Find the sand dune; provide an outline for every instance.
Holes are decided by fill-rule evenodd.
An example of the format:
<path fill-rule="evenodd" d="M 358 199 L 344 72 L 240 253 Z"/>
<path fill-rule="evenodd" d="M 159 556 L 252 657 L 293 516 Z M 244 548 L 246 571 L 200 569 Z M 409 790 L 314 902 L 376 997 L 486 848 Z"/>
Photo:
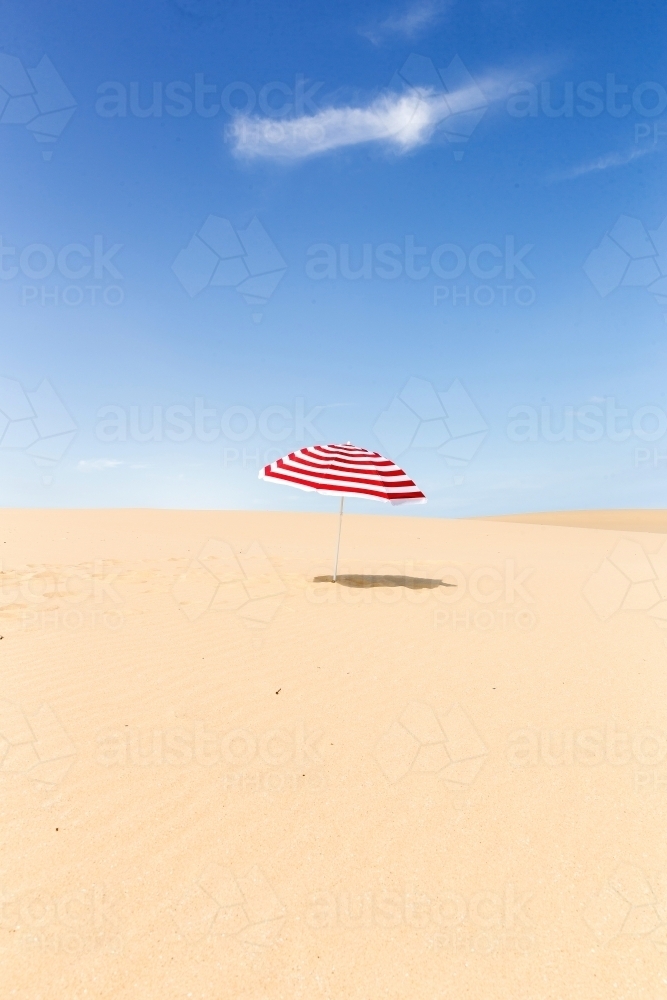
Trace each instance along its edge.
<path fill-rule="evenodd" d="M 335 515 L 139 511 L 4 511 L 0 586 L 3 686 L 0 707 L 0 784 L 4 821 L 0 938 L 5 996 L 166 1000 L 238 998 L 598 1000 L 667 997 L 667 698 L 667 523 L 663 512 L 592 512 L 470 520 L 354 516 L 344 518 L 339 585 L 327 582 L 337 530 Z"/>
<path fill-rule="evenodd" d="M 576 527 L 635 532 L 644 531 L 655 533 L 667 533 L 667 510 L 583 510 L 520 514 L 496 516 L 488 519 L 513 522 L 566 527 Z"/>

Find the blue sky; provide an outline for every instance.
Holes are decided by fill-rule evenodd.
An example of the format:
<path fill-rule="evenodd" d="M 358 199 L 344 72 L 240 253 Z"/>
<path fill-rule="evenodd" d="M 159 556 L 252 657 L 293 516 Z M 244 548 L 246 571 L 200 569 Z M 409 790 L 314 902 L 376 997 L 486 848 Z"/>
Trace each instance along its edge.
<path fill-rule="evenodd" d="M 459 2 L 292 4 L 206 0 L 59 4 L 11 0 L 5 9 L 0 65 L 1 216 L 0 297 L 3 334 L 0 404 L 0 492 L 4 506 L 124 506 L 329 510 L 335 501 L 260 482 L 258 466 L 305 443 L 346 440 L 391 454 L 426 491 L 430 504 L 401 513 L 456 516 L 565 508 L 662 506 L 667 475 L 667 394 L 664 380 L 667 295 L 667 197 L 663 180 L 667 129 L 667 68 L 663 12 L 657 4 Z M 385 506 L 359 501 L 358 510 L 386 514 Z"/>

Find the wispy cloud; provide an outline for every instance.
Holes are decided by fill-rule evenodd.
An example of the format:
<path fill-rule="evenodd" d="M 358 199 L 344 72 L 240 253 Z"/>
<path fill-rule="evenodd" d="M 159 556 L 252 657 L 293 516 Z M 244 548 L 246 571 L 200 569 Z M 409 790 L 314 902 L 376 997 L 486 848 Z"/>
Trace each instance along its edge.
<path fill-rule="evenodd" d="M 380 142 L 399 153 L 406 153 L 429 142 L 438 124 L 453 115 L 465 113 L 502 97 L 505 92 L 504 81 L 498 76 L 483 81 L 482 90 L 470 77 L 470 84 L 444 94 L 425 88 L 412 88 L 408 93 L 389 92 L 377 97 L 365 106 L 326 108 L 314 114 L 280 121 L 273 118 L 239 116 L 230 127 L 234 154 L 243 157 L 282 160 L 296 160 L 334 150 L 370 142 Z"/>
<path fill-rule="evenodd" d="M 637 147 L 625 152 L 610 152 L 595 159 L 576 166 L 568 170 L 550 175 L 547 181 L 555 182 L 575 179 L 588 174 L 624 166 L 641 157 L 656 150 L 655 146 L 647 146 L 643 147 Z"/>
<path fill-rule="evenodd" d="M 99 458 L 99 459 L 80 460 L 77 467 L 81 470 L 94 470 L 99 471 L 116 467 L 123 464 L 121 460 Z"/>
<path fill-rule="evenodd" d="M 400 36 L 411 40 L 417 37 L 440 20 L 446 8 L 447 4 L 441 0 L 418 0 L 401 12 L 394 13 L 376 25 L 360 29 L 360 33 L 374 44 L 379 46 L 387 37 Z"/>

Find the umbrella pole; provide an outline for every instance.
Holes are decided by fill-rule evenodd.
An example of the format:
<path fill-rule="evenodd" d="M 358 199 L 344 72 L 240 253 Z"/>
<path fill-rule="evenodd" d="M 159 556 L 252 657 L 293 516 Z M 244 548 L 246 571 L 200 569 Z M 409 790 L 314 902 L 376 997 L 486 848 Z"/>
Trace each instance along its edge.
<path fill-rule="evenodd" d="M 339 525 L 337 542 L 335 560 L 333 575 L 333 581 L 335 584 L 337 577 L 337 571 L 342 525 L 344 498 L 341 496 L 339 518 Z"/>

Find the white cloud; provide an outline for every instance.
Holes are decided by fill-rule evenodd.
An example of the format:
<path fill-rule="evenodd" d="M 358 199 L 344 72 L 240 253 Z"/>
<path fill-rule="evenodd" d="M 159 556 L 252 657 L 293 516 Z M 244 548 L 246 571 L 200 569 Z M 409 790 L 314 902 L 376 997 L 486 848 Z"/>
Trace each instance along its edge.
<path fill-rule="evenodd" d="M 413 39 L 435 24 L 440 18 L 443 12 L 445 4 L 439 0 L 418 0 L 418 2 L 410 4 L 402 13 L 390 15 L 377 26 L 360 29 L 361 34 L 378 46 L 385 37 L 398 35 L 409 39 Z"/>
<path fill-rule="evenodd" d="M 107 459 L 99 458 L 101 459 L 96 459 L 80 460 L 77 467 L 81 470 L 103 470 L 119 466 L 123 464 L 121 460 Z"/>
<path fill-rule="evenodd" d="M 330 151 L 369 142 L 382 142 L 402 154 L 429 142 L 437 125 L 451 115 L 467 112 L 470 108 L 479 106 L 480 89 L 473 81 L 471 85 L 446 93 L 436 93 L 426 88 L 414 88 L 404 93 L 391 92 L 381 95 L 364 107 L 344 107 L 323 109 L 314 114 L 280 121 L 270 118 L 239 116 L 232 125 L 233 151 L 240 156 L 281 160 L 295 160 Z M 500 79 L 489 79 L 485 86 L 485 100 L 499 99 L 504 90 Z"/>
<path fill-rule="evenodd" d="M 658 147 L 646 146 L 648 147 L 636 147 L 624 153 L 611 152 L 563 172 L 554 174 L 549 177 L 549 181 L 553 182 L 576 179 L 591 173 L 603 171 L 612 168 L 622 167 L 639 158 L 653 151 Z"/>
<path fill-rule="evenodd" d="M 314 114 L 279 122 L 274 119 L 241 117 L 236 120 L 232 129 L 236 153 L 251 157 L 297 159 L 332 150 L 374 141 L 385 141 L 403 152 L 428 141 L 436 122 L 448 112 L 446 99 L 441 95 L 432 96 L 425 91 L 415 93 L 383 95 L 366 107 L 326 108 Z"/>

